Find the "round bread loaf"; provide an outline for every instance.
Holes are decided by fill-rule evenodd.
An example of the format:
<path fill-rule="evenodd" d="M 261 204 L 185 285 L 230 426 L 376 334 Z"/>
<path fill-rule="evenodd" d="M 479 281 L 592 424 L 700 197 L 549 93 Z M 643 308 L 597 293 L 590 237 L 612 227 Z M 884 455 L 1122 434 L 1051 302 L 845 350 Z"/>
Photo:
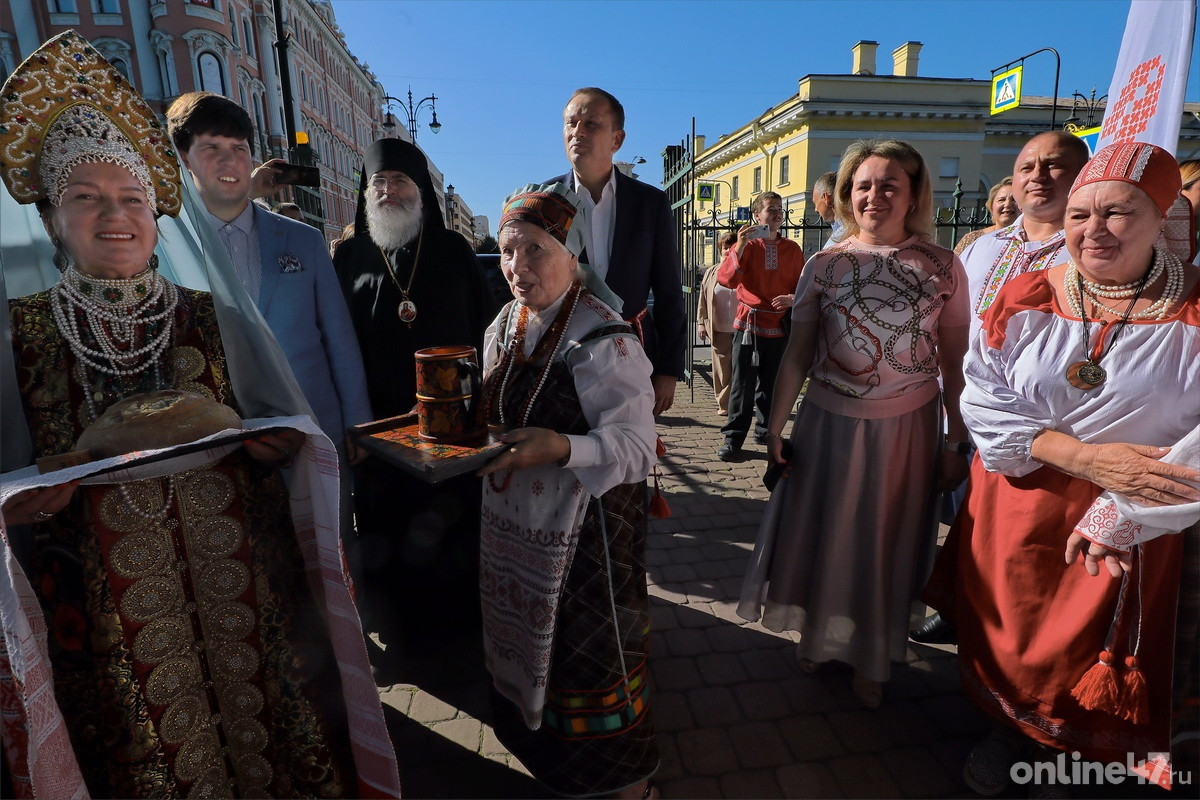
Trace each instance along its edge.
<path fill-rule="evenodd" d="M 131 452 L 162 448 L 189 443 L 227 429 L 241 428 L 241 418 L 235 410 L 202 395 L 172 389 L 132 396 L 118 402 L 110 407 L 82 433 L 76 444 L 76 450 L 89 450 L 94 458 L 106 458 Z"/>

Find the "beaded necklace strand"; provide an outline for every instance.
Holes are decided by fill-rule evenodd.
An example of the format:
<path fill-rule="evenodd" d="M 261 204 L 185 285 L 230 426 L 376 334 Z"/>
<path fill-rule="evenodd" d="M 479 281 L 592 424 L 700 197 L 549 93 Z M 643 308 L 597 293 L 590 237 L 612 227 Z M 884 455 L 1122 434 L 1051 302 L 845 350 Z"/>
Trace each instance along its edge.
<path fill-rule="evenodd" d="M 102 389 L 88 377 L 87 369 L 122 381 L 152 371 L 155 386 L 163 386 L 162 357 L 173 338 L 175 312 L 180 297 L 176 286 L 149 269 L 129 279 L 100 279 L 80 273 L 69 263 L 51 293 L 51 310 L 57 326 L 76 358 L 75 375 L 84 390 L 84 400 L 93 423 L 100 416 L 97 403 L 103 396 Z M 117 487 L 130 511 L 148 523 L 154 523 L 166 517 L 176 492 L 174 476 L 168 476 L 165 505 L 147 512 L 135 503 L 126 483 L 118 483 Z M 81 315 L 96 342 L 95 348 L 84 341 L 80 323 Z M 147 342 L 137 349 L 132 348 L 138 332 L 143 329 L 148 331 Z M 157 332 L 149 333 L 157 325 Z"/>
<path fill-rule="evenodd" d="M 172 338 L 173 327 L 170 323 L 178 303 L 178 292 L 174 285 L 149 270 L 129 279 L 99 279 L 83 275 L 70 264 L 52 291 L 51 310 L 56 323 L 78 360 L 99 373 L 119 378 L 139 375 L 149 368 L 159 369 L 161 358 Z M 152 330 L 154 325 L 158 328 L 141 347 L 131 348 L 140 329 Z M 80 327 L 81 316 L 97 343 L 93 348 L 85 342 Z"/>
<path fill-rule="evenodd" d="M 564 340 L 582 291 L 582 283 L 576 282 L 570 290 L 546 335 L 555 337 L 534 387 L 526 398 L 518 414 L 518 427 L 527 427 L 533 404 L 545 385 L 559 349 Z M 488 397 L 488 408 L 495 402 L 501 424 L 507 424 L 504 399 L 514 363 L 519 359 L 524 360 L 524 348 L 530 311 L 527 306 L 522 306 L 518 318 L 515 334 L 504 354 L 503 376 L 495 397 Z M 488 475 L 489 484 L 494 491 L 503 492 L 513 477 L 510 469 L 498 487 L 494 480 L 494 473 Z"/>
<path fill-rule="evenodd" d="M 1117 317 L 1127 316 L 1132 320 L 1162 319 L 1168 314 L 1182 294 L 1185 272 L 1178 256 L 1168 250 L 1156 245 L 1154 249 L 1154 261 L 1147 273 L 1137 280 L 1117 286 L 1099 284 L 1082 277 L 1073 259 L 1069 260 L 1063 278 L 1063 290 L 1069 308 L 1076 317 L 1084 318 L 1083 301 L 1085 295 L 1099 308 Z M 1143 287 L 1153 284 L 1165 271 L 1166 283 L 1159 297 L 1155 302 L 1138 312 L 1130 314 L 1114 309 L 1102 302 L 1100 298 L 1111 299 L 1127 299 L 1142 291 Z"/>

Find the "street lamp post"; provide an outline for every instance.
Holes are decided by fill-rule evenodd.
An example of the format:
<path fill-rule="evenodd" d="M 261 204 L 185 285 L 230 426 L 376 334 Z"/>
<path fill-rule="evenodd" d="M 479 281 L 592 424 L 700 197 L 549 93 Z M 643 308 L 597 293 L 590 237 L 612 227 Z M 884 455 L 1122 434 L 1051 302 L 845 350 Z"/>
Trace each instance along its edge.
<path fill-rule="evenodd" d="M 1089 98 L 1076 91 L 1072 93 L 1072 104 L 1071 115 L 1064 123 L 1064 129 L 1070 132 L 1075 132 L 1092 128 L 1095 124 L 1095 117 L 1104 107 L 1107 98 L 1107 94 L 1097 98 L 1095 94 L 1097 88 L 1093 85 Z M 1079 114 L 1080 110 L 1084 112 L 1084 120 L 1082 125 Z"/>
<path fill-rule="evenodd" d="M 419 110 L 427 105 L 432 113 L 432 120 L 428 128 L 435 134 L 439 132 L 442 126 L 438 121 L 436 114 L 436 96 L 432 94 L 414 103 L 412 92 L 410 87 L 407 94 L 407 103 L 400 99 L 386 94 L 383 98 L 388 104 L 386 119 L 381 125 L 390 131 L 397 125 L 392 115 L 390 104 L 394 102 L 404 110 L 407 116 L 408 126 L 407 126 L 414 144 L 417 136 L 417 118 Z"/>

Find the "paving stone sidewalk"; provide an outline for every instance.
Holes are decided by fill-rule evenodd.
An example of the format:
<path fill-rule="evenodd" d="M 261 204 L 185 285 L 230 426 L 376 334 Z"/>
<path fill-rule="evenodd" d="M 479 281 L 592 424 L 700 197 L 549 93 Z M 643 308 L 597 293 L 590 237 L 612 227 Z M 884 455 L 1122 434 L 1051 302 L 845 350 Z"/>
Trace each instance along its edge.
<path fill-rule="evenodd" d="M 660 420 L 660 433 L 669 450 L 659 467 L 661 485 L 672 510 L 671 518 L 651 521 L 647 545 L 652 621 L 652 713 L 659 735 L 663 763 L 656 778 L 665 798 L 882 797 L 975 797 L 960 781 L 966 752 L 987 732 L 987 721 L 960 695 L 954 648 L 910 644 L 905 665 L 895 665 L 880 709 L 866 710 L 850 691 L 850 670 L 828 666 L 815 676 L 800 670 L 794 657 L 794 639 L 743 621 L 735 612 L 741 581 L 768 495 L 760 480 L 766 463 L 764 448 L 749 444 L 740 463 L 723 463 L 716 458 L 721 423 L 706 374 L 700 374 L 691 389 L 680 384 L 675 407 Z M 545 792 L 499 743 L 488 724 L 488 685 L 473 641 L 406 659 L 399 682 L 380 689 L 401 764 L 401 777 L 406 797 L 545 797 Z"/>

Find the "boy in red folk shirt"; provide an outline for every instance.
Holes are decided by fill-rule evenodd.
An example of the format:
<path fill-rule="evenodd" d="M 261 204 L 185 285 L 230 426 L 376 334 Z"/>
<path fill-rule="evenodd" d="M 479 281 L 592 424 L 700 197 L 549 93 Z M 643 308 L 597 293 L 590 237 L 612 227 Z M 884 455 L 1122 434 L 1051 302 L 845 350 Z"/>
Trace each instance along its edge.
<path fill-rule="evenodd" d="M 719 284 L 737 290 L 738 308 L 734 325 L 733 370 L 727 423 L 722 428 L 724 440 L 716 455 L 723 461 L 737 461 L 753 417 L 755 421 L 755 442 L 764 443 L 775 379 L 787 339 L 785 322 L 794 300 L 794 292 L 804 264 L 803 251 L 797 243 L 778 234 L 783 221 L 782 197 L 775 192 L 763 192 L 751 204 L 756 225 L 748 225 L 739 230 L 737 242 L 722 261 L 717 278 Z"/>

